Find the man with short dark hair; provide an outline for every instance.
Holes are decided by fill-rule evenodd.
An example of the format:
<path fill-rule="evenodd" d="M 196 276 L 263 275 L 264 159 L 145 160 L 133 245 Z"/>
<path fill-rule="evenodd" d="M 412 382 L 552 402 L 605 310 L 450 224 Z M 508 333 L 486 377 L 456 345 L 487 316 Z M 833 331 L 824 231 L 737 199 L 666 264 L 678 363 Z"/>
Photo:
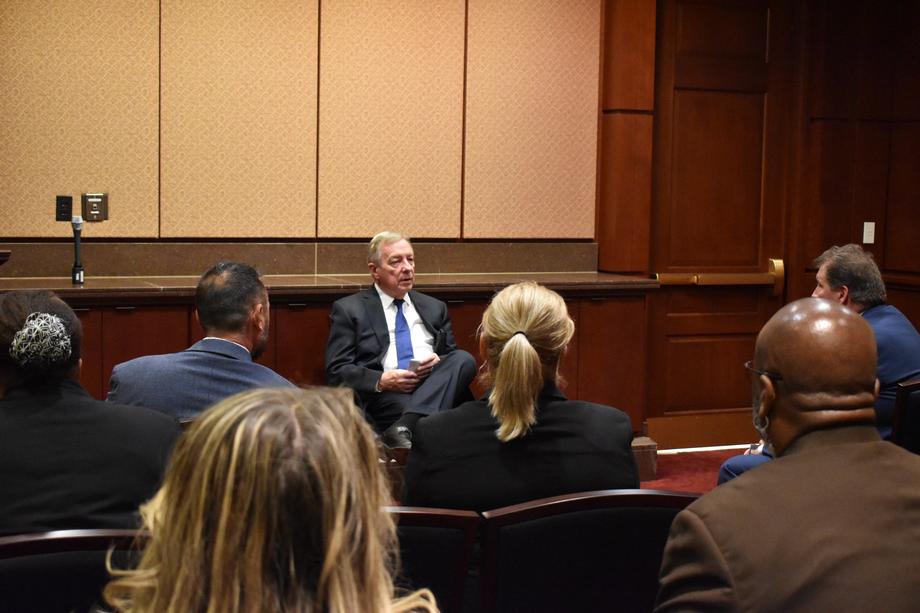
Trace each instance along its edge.
<path fill-rule="evenodd" d="M 475 374 L 475 361 L 470 354 L 457 348 L 446 303 L 413 290 L 415 263 L 413 247 L 406 236 L 392 232 L 380 232 L 369 243 L 368 264 L 374 286 L 337 301 L 332 306 L 330 331 L 325 355 L 327 382 L 331 385 L 343 385 L 353 389 L 368 418 L 382 435 L 383 444 L 393 448 L 410 448 L 412 429 L 419 419 L 434 412 L 451 408 L 469 395 L 468 387 Z"/>
<path fill-rule="evenodd" d="M 886 303 L 886 289 L 879 270 L 871 254 L 855 244 L 832 246 L 813 262 L 819 268 L 816 277 L 816 286 L 812 296 L 834 300 L 846 307 L 862 315 L 873 329 L 877 346 L 877 375 L 881 388 L 875 407 L 877 415 L 877 426 L 883 438 L 890 439 L 895 397 L 898 383 L 920 377 L 920 334 L 907 318 L 895 307 Z"/>
<path fill-rule="evenodd" d="M 205 338 L 179 353 L 140 357 L 115 366 L 112 372 L 107 400 L 152 408 L 183 418 L 193 417 L 212 404 L 234 394 L 254 387 L 287 386 L 292 384 L 270 369 L 253 361 L 261 355 L 267 343 L 269 328 L 269 303 L 268 294 L 256 270 L 245 264 L 233 262 L 220 262 L 202 275 L 196 290 L 196 315 L 206 334 Z"/>
<path fill-rule="evenodd" d="M 916 611 L 920 593 L 918 577 L 920 550 L 920 458 L 879 438 L 873 404 L 878 391 L 874 334 L 865 319 L 852 310 L 827 299 L 806 298 L 785 306 L 772 317 L 758 335 L 753 361 L 746 364 L 752 378 L 753 424 L 776 451 L 777 459 L 709 492 L 675 517 L 663 557 L 657 612 L 684 611 Z"/>

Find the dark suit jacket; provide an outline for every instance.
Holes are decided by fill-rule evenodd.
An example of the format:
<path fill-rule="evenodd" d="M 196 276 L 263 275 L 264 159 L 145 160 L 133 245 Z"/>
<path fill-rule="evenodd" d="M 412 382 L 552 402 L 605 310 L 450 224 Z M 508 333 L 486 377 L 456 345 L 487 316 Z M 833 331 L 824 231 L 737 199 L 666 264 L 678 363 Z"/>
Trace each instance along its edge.
<path fill-rule="evenodd" d="M 112 372 L 107 400 L 124 404 L 144 406 L 182 418 L 193 417 L 216 402 L 242 391 L 257 387 L 292 386 L 290 382 L 270 369 L 253 361 L 248 351 L 232 342 L 204 338 L 185 351 L 172 354 L 145 356 L 116 365 Z"/>
<path fill-rule="evenodd" d="M 77 382 L 69 381 L 35 389 L 17 388 L 9 391 L 0 402 L 0 533 L 9 534 L 63 529 L 137 527 L 137 507 L 154 494 L 159 485 L 169 452 L 179 433 L 178 423 L 168 416 L 139 407 L 130 407 L 95 400 Z"/>
<path fill-rule="evenodd" d="M 899 612 L 916 611 L 920 602 L 920 457 L 881 440 L 876 430 L 868 425 L 812 432 L 798 440 L 783 456 L 748 472 L 704 495 L 675 518 L 664 554 L 658 611 L 753 611 L 776 612 L 872 611 Z"/>
<path fill-rule="evenodd" d="M 498 441 L 495 434 L 498 425 L 485 400 L 466 403 L 452 410 L 433 415 L 420 421 L 413 432 L 413 443 L 405 473 L 403 504 L 482 511 L 554 495 L 599 489 L 636 488 L 639 483 L 631 448 L 632 432 L 630 420 L 625 413 L 611 407 L 580 401 L 569 401 L 550 381 L 538 397 L 537 422 L 526 436 L 507 442 Z"/>
<path fill-rule="evenodd" d="M 377 289 L 372 287 L 338 300 L 332 305 L 331 324 L 325 355 L 327 384 L 332 385 L 343 385 L 351 388 L 362 394 L 372 394 L 383 371 L 382 364 L 389 346 L 389 336 L 384 312 Z M 429 332 L 433 335 L 433 349 L 440 357 L 457 349 L 446 303 L 413 290 L 409 294 L 412 303 Z"/>

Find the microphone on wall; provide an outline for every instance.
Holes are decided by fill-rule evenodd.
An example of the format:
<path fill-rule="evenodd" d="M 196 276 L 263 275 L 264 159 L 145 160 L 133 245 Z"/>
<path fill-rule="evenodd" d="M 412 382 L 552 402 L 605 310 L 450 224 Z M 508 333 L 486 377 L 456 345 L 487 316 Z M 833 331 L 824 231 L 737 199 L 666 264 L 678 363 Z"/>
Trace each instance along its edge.
<path fill-rule="evenodd" d="M 84 282 L 84 269 L 81 260 L 81 233 L 84 223 L 82 216 L 76 215 L 72 217 L 71 224 L 73 229 L 74 241 L 74 264 L 72 270 L 72 283 L 75 285 L 82 285 Z"/>

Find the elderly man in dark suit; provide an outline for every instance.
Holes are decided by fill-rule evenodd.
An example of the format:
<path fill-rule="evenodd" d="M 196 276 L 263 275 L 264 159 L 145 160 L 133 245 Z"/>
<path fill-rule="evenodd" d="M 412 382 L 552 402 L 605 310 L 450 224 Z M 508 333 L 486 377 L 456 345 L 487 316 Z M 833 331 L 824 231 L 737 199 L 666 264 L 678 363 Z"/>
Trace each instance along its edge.
<path fill-rule="evenodd" d="M 876 377 L 876 348 L 871 326 L 857 312 L 829 299 L 809 298 L 786 305 L 764 326 L 757 339 L 754 360 L 746 364 L 752 378 L 754 425 L 775 450 L 777 458 L 713 490 L 675 517 L 661 567 L 661 584 L 657 611 L 917 611 L 920 589 L 920 458 L 882 439 L 875 427 L 874 403 L 880 386 Z"/>
<path fill-rule="evenodd" d="M 434 412 L 454 407 L 460 401 L 469 399 L 468 387 L 475 374 L 475 361 L 470 354 L 457 348 L 447 308 L 443 302 L 413 290 L 415 262 L 412 245 L 405 236 L 391 232 L 380 232 L 369 243 L 368 265 L 375 286 L 334 302 L 331 314 L 331 326 L 325 354 L 327 381 L 331 385 L 343 385 L 353 389 L 368 418 L 382 435 L 383 444 L 395 448 L 410 448 L 412 429 L 419 419 Z"/>
<path fill-rule="evenodd" d="M 264 349 L 268 340 L 270 306 L 267 292 L 256 270 L 245 264 L 233 262 L 220 262 L 202 275 L 196 290 L 196 315 L 206 334 L 205 338 L 179 353 L 141 357 L 115 366 L 112 372 L 107 400 L 124 404 L 139 405 L 165 412 L 180 418 L 192 418 L 211 405 L 238 392 L 255 387 L 290 386 L 290 382 L 270 369 L 255 362 Z"/>

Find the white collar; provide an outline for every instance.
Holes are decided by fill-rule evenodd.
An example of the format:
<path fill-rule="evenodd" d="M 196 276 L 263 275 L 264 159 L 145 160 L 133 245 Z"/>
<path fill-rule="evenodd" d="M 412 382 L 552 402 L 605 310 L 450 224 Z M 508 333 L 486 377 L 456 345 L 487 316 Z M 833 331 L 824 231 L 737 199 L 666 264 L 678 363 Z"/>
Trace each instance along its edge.
<path fill-rule="evenodd" d="M 379 285 L 375 281 L 374 286 L 382 302 L 383 307 L 385 310 L 390 308 L 393 303 L 395 298 L 391 296 L 382 290 Z M 412 303 L 409 297 L 408 291 L 403 298 L 405 304 L 411 305 Z"/>
<path fill-rule="evenodd" d="M 210 336 L 208 336 L 201 340 L 217 340 L 227 342 L 234 344 L 243 349 L 248 353 L 251 354 L 250 350 L 244 346 L 234 341 L 225 338 Z"/>

